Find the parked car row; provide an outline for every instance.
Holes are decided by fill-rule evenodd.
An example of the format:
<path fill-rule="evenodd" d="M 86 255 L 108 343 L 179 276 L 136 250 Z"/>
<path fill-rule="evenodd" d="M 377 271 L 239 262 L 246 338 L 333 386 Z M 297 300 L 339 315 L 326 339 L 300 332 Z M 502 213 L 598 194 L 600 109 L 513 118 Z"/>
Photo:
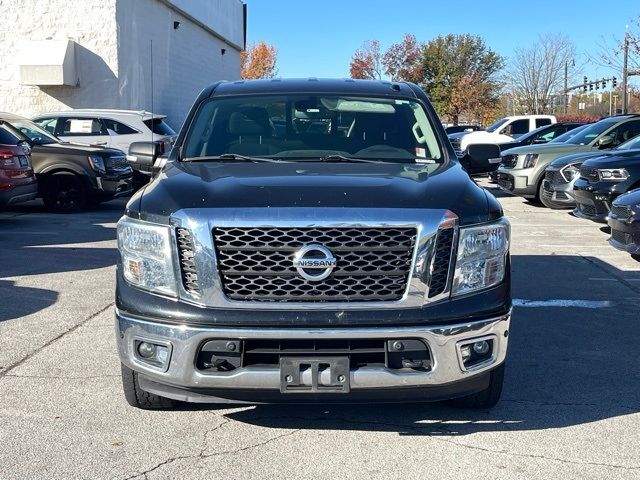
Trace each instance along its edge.
<path fill-rule="evenodd" d="M 545 145 L 535 145 L 512 148 L 502 151 L 500 165 L 494 177 L 501 189 L 507 192 L 537 201 L 552 209 L 573 208 L 573 214 L 577 217 L 608 224 L 611 228 L 610 245 L 635 255 L 640 254 L 640 115 L 618 115 L 603 119 L 595 123 L 575 128 Z"/>
<path fill-rule="evenodd" d="M 177 134 L 164 122 L 165 116 L 142 111 L 116 110 L 75 110 L 38 115 L 32 120 L 8 113 L 0 113 L 0 207 L 30 200 L 39 196 L 49 210 L 57 212 L 74 212 L 110 199 L 130 193 L 149 181 L 151 170 L 145 166 L 131 161 L 127 154 L 131 145 L 142 140 L 154 142 L 160 154 L 169 151 Z"/>

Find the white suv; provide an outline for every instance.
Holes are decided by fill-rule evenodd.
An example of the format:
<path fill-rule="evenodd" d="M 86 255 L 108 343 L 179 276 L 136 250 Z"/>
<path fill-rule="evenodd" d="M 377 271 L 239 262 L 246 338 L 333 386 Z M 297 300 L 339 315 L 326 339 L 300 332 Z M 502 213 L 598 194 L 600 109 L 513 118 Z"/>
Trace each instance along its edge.
<path fill-rule="evenodd" d="M 448 136 L 458 156 L 463 157 L 468 146 L 472 144 L 498 144 L 510 142 L 527 133 L 540 127 L 557 123 L 556 117 L 552 115 L 522 115 L 518 116 L 508 116 L 497 121 L 485 130 L 479 131 L 455 133 Z"/>
<path fill-rule="evenodd" d="M 177 134 L 163 121 L 167 116 L 155 114 L 145 111 L 100 109 L 75 109 L 66 111 L 46 113 L 36 117 L 32 120 L 57 137 L 64 141 L 102 146 L 118 149 L 128 153 L 130 143 L 141 141 L 158 141 L 163 143 L 164 151 L 168 151 Z"/>

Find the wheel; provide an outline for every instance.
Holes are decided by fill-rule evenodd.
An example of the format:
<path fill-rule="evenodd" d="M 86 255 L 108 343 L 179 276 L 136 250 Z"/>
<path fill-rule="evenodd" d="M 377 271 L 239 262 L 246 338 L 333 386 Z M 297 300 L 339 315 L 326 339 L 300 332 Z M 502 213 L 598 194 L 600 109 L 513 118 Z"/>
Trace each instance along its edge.
<path fill-rule="evenodd" d="M 471 395 L 450 400 L 452 405 L 459 408 L 474 409 L 486 409 L 495 406 L 499 400 L 501 395 L 504 377 L 505 362 L 490 372 L 490 381 L 489 385 L 486 389 Z"/>
<path fill-rule="evenodd" d="M 44 182 L 42 198 L 46 207 L 51 211 L 58 213 L 69 213 L 78 212 L 84 210 L 87 204 L 87 196 L 86 189 L 81 178 L 72 173 L 57 173 L 47 177 Z"/>
<path fill-rule="evenodd" d="M 140 388 L 138 380 L 138 373 L 121 364 L 121 371 L 123 390 L 125 398 L 129 405 L 141 409 L 156 410 L 173 408 L 178 403 L 174 400 L 162 397 L 145 391 Z"/>

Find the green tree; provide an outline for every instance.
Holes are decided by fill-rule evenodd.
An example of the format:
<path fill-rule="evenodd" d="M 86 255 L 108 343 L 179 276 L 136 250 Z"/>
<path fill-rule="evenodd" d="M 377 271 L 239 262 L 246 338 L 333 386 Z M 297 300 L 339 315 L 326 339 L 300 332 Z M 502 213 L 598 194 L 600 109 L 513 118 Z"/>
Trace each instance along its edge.
<path fill-rule="evenodd" d="M 445 116 L 456 125 L 461 115 L 465 114 L 479 120 L 490 117 L 492 111 L 499 107 L 498 93 L 501 87 L 495 76 L 504 66 L 504 60 L 500 55 L 488 48 L 482 38 L 468 34 L 459 35 L 449 34 L 429 41 L 425 44 L 422 52 L 423 74 L 422 86 L 428 94 L 440 116 Z"/>

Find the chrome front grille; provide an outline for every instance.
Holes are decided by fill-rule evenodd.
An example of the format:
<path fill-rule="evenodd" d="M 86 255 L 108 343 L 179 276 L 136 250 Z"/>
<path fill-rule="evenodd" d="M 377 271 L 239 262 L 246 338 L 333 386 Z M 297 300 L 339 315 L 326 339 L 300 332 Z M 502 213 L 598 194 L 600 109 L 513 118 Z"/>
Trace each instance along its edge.
<path fill-rule="evenodd" d="M 239 301 L 284 302 L 355 302 L 400 300 L 406 291 L 415 247 L 417 231 L 415 227 L 316 227 L 303 228 L 287 227 L 215 227 L 213 232 L 218 268 L 224 292 L 229 299 Z M 309 281 L 303 278 L 293 264 L 294 255 L 302 246 L 316 244 L 329 248 L 337 261 L 335 267 L 327 278 L 317 281 Z"/>
<path fill-rule="evenodd" d="M 106 169 L 123 169 L 129 166 L 129 164 L 125 156 L 112 156 L 106 158 Z"/>

